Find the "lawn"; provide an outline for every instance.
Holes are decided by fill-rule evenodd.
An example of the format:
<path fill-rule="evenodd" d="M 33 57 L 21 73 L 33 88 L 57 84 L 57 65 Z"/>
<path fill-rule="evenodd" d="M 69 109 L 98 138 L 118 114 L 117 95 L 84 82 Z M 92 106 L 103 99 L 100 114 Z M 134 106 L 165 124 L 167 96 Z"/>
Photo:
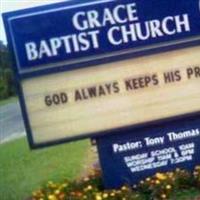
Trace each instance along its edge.
<path fill-rule="evenodd" d="M 48 181 L 52 181 L 56 182 L 61 183 L 66 179 L 70 180 L 74 180 L 78 178 L 84 174 L 85 166 L 92 164 L 90 159 L 93 154 L 91 151 L 90 145 L 88 140 L 79 142 L 62 145 L 45 149 L 35 151 L 31 151 L 28 146 L 27 142 L 25 138 L 12 141 L 12 142 L 0 145 L 0 200 L 25 200 L 31 195 L 32 191 L 36 191 L 45 185 Z M 176 191 L 171 200 L 187 200 L 196 199 L 200 194 L 199 189 L 191 188 L 191 189 L 183 191 L 180 190 Z M 141 200 L 145 200 L 147 198 L 141 198 Z M 144 195 L 140 193 L 141 197 Z"/>
<path fill-rule="evenodd" d="M 0 100 L 0 106 L 1 106 L 11 103 L 19 101 L 18 100 L 18 98 L 16 97 L 11 97 L 9 98 L 4 100 Z"/>
<path fill-rule="evenodd" d="M 88 141 L 84 141 L 62 145 L 46 149 L 34 151 L 31 151 L 28 146 L 27 141 L 23 138 L 12 142 L 0 145 L 0 200 L 23 200 L 27 198 L 33 191 L 39 188 L 50 180 L 59 182 L 66 178 L 70 180 L 78 177 L 83 171 L 83 167 L 86 163 L 86 159 L 88 154 L 90 150 L 90 146 Z"/>

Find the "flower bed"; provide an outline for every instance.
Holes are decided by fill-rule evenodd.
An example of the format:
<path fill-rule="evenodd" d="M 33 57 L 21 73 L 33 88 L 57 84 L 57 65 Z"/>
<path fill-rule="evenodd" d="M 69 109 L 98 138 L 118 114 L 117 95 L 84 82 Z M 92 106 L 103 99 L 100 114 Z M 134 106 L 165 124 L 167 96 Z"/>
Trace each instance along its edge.
<path fill-rule="evenodd" d="M 35 192 L 33 192 L 31 200 L 94 200 L 101 200 L 105 199 L 110 200 L 132 200 L 153 199 L 157 200 L 164 199 L 169 199 L 177 191 L 189 189 L 194 188 L 200 191 L 200 166 L 197 166 L 192 174 L 185 170 L 177 169 L 173 172 L 162 173 L 158 173 L 152 177 L 146 178 L 146 180 L 142 181 L 137 185 L 130 186 L 126 185 L 117 190 L 104 190 L 100 170 L 95 170 L 91 172 L 89 176 L 78 181 L 71 182 L 65 181 L 63 183 L 59 184 L 49 181 L 46 186 L 39 190 Z"/>

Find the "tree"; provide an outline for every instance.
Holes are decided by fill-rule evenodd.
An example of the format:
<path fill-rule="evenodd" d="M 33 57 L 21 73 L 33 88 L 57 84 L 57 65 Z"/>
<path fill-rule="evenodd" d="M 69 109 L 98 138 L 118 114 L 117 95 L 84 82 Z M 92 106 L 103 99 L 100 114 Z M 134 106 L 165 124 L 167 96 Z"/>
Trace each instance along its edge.
<path fill-rule="evenodd" d="M 11 68 L 11 61 L 7 47 L 4 45 L 2 41 L 0 41 L 0 99 L 4 99 L 9 97 L 15 95 L 14 82 L 13 74 Z"/>

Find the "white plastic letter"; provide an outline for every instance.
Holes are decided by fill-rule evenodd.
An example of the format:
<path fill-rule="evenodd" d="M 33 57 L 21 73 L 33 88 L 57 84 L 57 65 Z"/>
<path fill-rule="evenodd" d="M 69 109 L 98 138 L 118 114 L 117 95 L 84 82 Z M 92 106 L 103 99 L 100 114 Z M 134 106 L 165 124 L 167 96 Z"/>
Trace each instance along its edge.
<path fill-rule="evenodd" d="M 74 26 L 77 30 L 81 30 L 82 31 L 88 29 L 88 23 L 86 19 L 83 20 L 82 18 L 86 17 L 85 16 L 85 13 L 83 12 L 79 12 L 75 14 L 72 19 Z M 80 23 L 81 19 L 82 19 L 82 23 Z"/>
<path fill-rule="evenodd" d="M 114 37 L 114 32 L 116 31 L 120 31 L 120 28 L 116 26 L 114 27 L 112 27 L 108 32 L 108 36 L 110 43 L 114 45 L 118 45 L 122 44 L 122 40 L 121 38 L 118 42 Z"/>
<path fill-rule="evenodd" d="M 50 41 L 52 52 L 53 55 L 56 56 L 58 55 L 58 49 L 60 48 L 62 44 L 60 39 L 56 38 L 52 38 L 51 40 L 50 38 Z"/>
<path fill-rule="evenodd" d="M 29 42 L 31 43 L 26 43 L 25 46 L 28 60 L 31 61 L 36 60 L 38 57 L 38 53 L 36 44 L 33 42 Z"/>
<path fill-rule="evenodd" d="M 183 19 L 181 22 L 180 16 L 176 16 L 175 19 L 177 27 L 177 32 L 180 33 L 184 30 L 182 30 L 184 27 L 185 31 L 190 31 L 190 26 L 188 14 L 185 14 L 181 17 L 183 17 Z"/>

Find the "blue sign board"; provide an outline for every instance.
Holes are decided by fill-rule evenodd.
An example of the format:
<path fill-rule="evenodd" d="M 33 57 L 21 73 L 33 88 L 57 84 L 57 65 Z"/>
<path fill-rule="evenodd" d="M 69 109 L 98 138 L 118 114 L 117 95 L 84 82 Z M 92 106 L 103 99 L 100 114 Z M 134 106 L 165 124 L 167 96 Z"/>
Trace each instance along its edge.
<path fill-rule="evenodd" d="M 49 72 L 53 70 L 62 68 L 69 70 L 83 67 L 83 63 L 93 63 L 106 62 L 140 55 L 151 52 L 160 52 L 161 49 L 166 50 L 199 44 L 200 39 L 199 32 L 200 34 L 199 17 L 200 13 L 199 0 L 188 1 L 182 0 L 118 0 L 81 1 L 74 0 L 63 3 L 8 13 L 3 15 L 7 33 L 9 45 L 13 51 L 16 63 L 16 71 L 18 75 L 31 74 L 37 71 L 42 71 Z"/>
<path fill-rule="evenodd" d="M 103 170 L 103 175 L 105 186 L 108 188 L 118 188 L 125 184 L 132 186 L 139 183 L 141 180 L 145 180 L 148 177 L 152 176 L 158 172 L 166 172 L 175 170 L 177 168 L 185 169 L 191 171 L 195 168 L 194 167 L 200 164 L 200 118 L 188 118 L 186 119 L 152 126 L 144 128 L 127 131 L 123 133 L 96 138 L 100 160 L 101 166 Z"/>
<path fill-rule="evenodd" d="M 94 72 L 108 64 L 134 59 L 149 55 L 157 55 L 164 52 L 199 47 L 200 43 L 200 5 L 199 0 L 188 1 L 182 0 L 91 0 L 84 1 L 80 0 L 73 0 L 60 3 L 17 11 L 3 14 L 9 48 L 13 56 L 15 77 L 27 133 L 31 147 L 36 148 L 100 135 L 119 131 L 123 135 L 125 130 L 152 122 L 160 123 L 160 120 L 188 115 L 196 115 L 200 112 L 196 95 L 193 100 L 194 105 L 190 110 L 184 109 L 180 113 L 158 117 L 151 116 L 147 119 L 142 120 L 138 119 L 134 123 L 130 119 L 124 124 L 120 118 L 131 118 L 131 114 L 124 113 L 123 106 L 118 115 L 111 117 L 122 116 L 118 119 L 110 119 L 117 124 L 111 126 L 106 119 L 99 118 L 100 123 L 93 123 L 100 111 L 99 107 L 107 111 L 113 107 L 106 104 L 107 100 L 105 96 L 113 95 L 112 105 L 115 103 L 113 96 L 119 94 L 118 102 L 125 107 L 124 100 L 119 100 L 125 96 L 130 104 L 126 111 L 136 108 L 130 102 L 128 94 L 131 90 L 158 86 L 163 80 L 159 80 L 159 74 L 148 74 L 154 66 L 150 66 L 148 70 L 141 72 L 144 77 L 131 78 L 126 77 L 130 75 L 128 67 L 133 67 L 126 63 L 116 65 L 109 66 L 113 71 L 104 76 L 98 77 L 98 83 L 92 82 L 96 77 L 89 76 L 85 80 L 84 84 L 80 84 L 80 77 L 76 71 L 95 67 Z M 182 80 L 187 86 L 187 81 L 195 77 L 194 85 L 200 79 L 200 68 L 196 60 L 191 66 L 182 66 L 181 71 L 162 71 L 165 81 L 163 85 Z M 104 96 L 106 102 L 101 101 L 102 105 L 97 104 L 92 100 Z M 108 78 L 104 80 L 105 77 L 115 74 L 113 66 L 117 68 L 116 76 L 108 83 Z M 87 108 L 80 103 L 89 99 L 93 102 Z M 78 80 L 78 87 L 70 78 L 68 72 L 73 74 L 74 80 Z M 59 127 L 57 135 L 52 127 L 54 124 Z M 120 71 L 126 65 L 126 75 Z M 127 84 L 125 90 L 120 81 Z M 61 134 L 65 130 L 69 132 L 69 135 Z M 87 71 L 84 75 L 96 73 Z M 88 118 L 84 113 L 92 113 Z M 160 62 L 159 71 L 164 64 Z M 66 79 L 62 77 L 61 73 L 65 73 Z M 93 91 L 97 88 L 99 96 Z M 82 119 L 82 124 L 78 123 L 79 118 Z M 57 75 L 54 82 L 52 75 Z M 140 131 L 145 135 L 148 131 Z M 120 107 L 116 102 L 116 109 Z M 80 126 L 84 128 L 77 131 Z M 143 145 L 141 150 L 147 147 Z M 188 95 L 181 93 L 184 97 Z M 103 128 L 98 125 L 102 123 Z M 189 92 L 192 86 L 188 87 Z M 79 74 L 84 74 L 81 70 Z M 183 77 L 179 74 L 183 72 Z M 96 83 L 101 84 L 96 87 Z M 76 110 L 74 105 L 78 105 Z M 74 114 L 78 112 L 78 117 Z M 118 112 L 115 110 L 110 113 Z M 134 137 L 138 138 L 137 133 Z M 83 86 L 88 88 L 79 88 Z M 63 126 L 69 122 L 69 125 Z M 169 86 L 173 91 L 173 87 Z M 69 115 L 68 110 L 71 110 Z"/>

